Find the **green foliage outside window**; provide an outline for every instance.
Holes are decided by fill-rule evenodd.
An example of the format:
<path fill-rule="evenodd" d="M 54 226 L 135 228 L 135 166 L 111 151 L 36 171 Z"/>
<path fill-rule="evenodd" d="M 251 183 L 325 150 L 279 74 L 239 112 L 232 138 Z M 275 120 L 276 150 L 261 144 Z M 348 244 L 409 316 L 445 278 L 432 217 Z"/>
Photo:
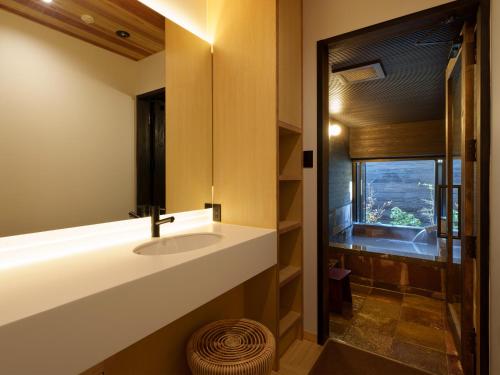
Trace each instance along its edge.
<path fill-rule="evenodd" d="M 386 210 L 392 203 L 391 201 L 385 202 L 381 205 L 377 205 L 377 199 L 375 198 L 373 186 L 370 182 L 367 185 L 367 190 L 366 207 L 365 211 L 366 215 L 366 222 L 372 224 L 380 224 L 380 221 L 384 214 Z"/>
<path fill-rule="evenodd" d="M 392 225 L 413 226 L 419 227 L 423 226 L 420 220 L 412 214 L 404 211 L 398 207 L 393 207 L 390 214 L 391 222 Z"/>

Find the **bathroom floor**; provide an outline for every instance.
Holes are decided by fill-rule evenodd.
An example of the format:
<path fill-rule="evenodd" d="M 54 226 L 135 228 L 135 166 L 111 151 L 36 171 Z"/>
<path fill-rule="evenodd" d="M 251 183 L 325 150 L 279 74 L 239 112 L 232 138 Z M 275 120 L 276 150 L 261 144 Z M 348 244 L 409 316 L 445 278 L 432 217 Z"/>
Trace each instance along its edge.
<path fill-rule="evenodd" d="M 462 374 L 457 353 L 450 331 L 446 329 L 445 308 L 445 303 L 436 299 L 410 294 L 406 294 L 354 284 L 351 284 L 353 299 L 352 309 L 345 309 L 343 314 L 330 314 L 330 337 L 368 351 L 394 359 L 438 375 L 455 375 Z"/>

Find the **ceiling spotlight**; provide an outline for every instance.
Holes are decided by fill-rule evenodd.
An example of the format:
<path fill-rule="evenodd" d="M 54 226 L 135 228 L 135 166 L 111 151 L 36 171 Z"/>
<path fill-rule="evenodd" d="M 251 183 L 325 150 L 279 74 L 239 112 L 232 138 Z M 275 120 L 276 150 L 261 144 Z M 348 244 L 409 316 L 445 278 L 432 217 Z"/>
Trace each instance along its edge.
<path fill-rule="evenodd" d="M 48 4 L 52 3 L 53 0 L 42 0 L 44 3 Z"/>
<path fill-rule="evenodd" d="M 130 33 L 126 32 L 128 31 L 121 30 L 117 30 L 116 33 L 117 36 L 121 38 L 125 39 L 129 37 L 130 37 Z"/>
<path fill-rule="evenodd" d="M 341 125 L 333 123 L 335 124 L 329 124 L 328 134 L 329 132 L 329 137 L 335 137 L 340 135 L 342 131 Z"/>

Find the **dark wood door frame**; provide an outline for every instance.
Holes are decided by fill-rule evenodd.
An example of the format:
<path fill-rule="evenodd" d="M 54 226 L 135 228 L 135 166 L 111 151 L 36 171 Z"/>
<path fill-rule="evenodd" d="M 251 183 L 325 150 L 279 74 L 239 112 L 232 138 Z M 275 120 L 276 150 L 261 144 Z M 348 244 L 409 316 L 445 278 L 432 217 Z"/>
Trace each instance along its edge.
<path fill-rule="evenodd" d="M 487 308 L 480 308 L 479 347 L 477 373 L 489 374 L 489 302 L 489 177 L 490 155 L 490 28 L 490 0 L 458 0 L 453 2 L 330 38 L 317 41 L 317 244 L 317 280 L 318 314 L 317 319 L 318 343 L 323 345 L 329 336 L 328 275 L 328 209 L 326 205 L 328 201 L 328 119 L 328 52 L 330 47 L 348 40 L 368 40 L 372 38 L 389 37 L 419 28 L 432 25 L 448 15 L 457 14 L 467 14 L 475 11 L 479 5 L 481 11 L 480 38 L 481 47 L 480 54 L 481 73 L 480 82 L 480 125 L 478 155 L 478 165 L 480 171 L 479 196 L 479 213 L 481 220 L 478 245 L 480 252 L 478 269 L 479 273 L 479 305 Z"/>
<path fill-rule="evenodd" d="M 147 216 L 150 214 L 149 209 L 151 205 L 159 206 L 162 210 L 165 206 L 165 120 L 165 88 L 161 88 L 153 91 L 138 95 L 136 99 L 136 213 L 140 216 Z"/>

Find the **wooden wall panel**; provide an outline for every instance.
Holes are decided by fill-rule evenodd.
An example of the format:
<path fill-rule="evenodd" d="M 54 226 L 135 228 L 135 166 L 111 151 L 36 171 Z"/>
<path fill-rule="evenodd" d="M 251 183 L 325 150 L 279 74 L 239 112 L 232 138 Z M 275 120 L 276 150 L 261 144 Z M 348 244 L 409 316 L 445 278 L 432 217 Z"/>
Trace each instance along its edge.
<path fill-rule="evenodd" d="M 204 203 L 212 202 L 212 63 L 211 46 L 206 42 L 170 21 L 166 19 L 165 23 L 166 47 L 166 158 L 166 198 L 167 212 L 176 212 L 200 209 L 204 208 Z"/>
<path fill-rule="evenodd" d="M 302 128 L 302 19 L 302 0 L 278 0 L 279 7 L 278 11 L 279 15 L 278 32 L 279 45 L 278 52 L 278 67 L 279 81 L 278 86 L 279 93 L 278 106 L 279 110 L 278 117 L 280 121 Z"/>
<path fill-rule="evenodd" d="M 430 121 L 411 123 L 380 125 L 361 127 L 352 127 L 350 130 L 350 136 L 349 145 L 351 158 L 356 159 L 384 158 L 413 157 L 440 156 L 445 154 L 445 131 L 444 120 L 437 120 L 435 121 Z"/>
<path fill-rule="evenodd" d="M 253 319 L 260 322 L 265 325 L 275 334 L 278 328 L 277 313 L 277 296 L 276 292 L 277 282 L 276 276 L 277 270 L 277 266 L 274 266 L 251 279 L 244 284 L 244 313 L 246 318 Z"/>
<path fill-rule="evenodd" d="M 222 222 L 271 228 L 276 228 L 277 184 L 277 132 L 276 128 L 277 114 L 276 21 L 276 3 L 268 0 L 208 0 L 209 25 L 214 37 L 214 202 L 222 204 Z"/>

